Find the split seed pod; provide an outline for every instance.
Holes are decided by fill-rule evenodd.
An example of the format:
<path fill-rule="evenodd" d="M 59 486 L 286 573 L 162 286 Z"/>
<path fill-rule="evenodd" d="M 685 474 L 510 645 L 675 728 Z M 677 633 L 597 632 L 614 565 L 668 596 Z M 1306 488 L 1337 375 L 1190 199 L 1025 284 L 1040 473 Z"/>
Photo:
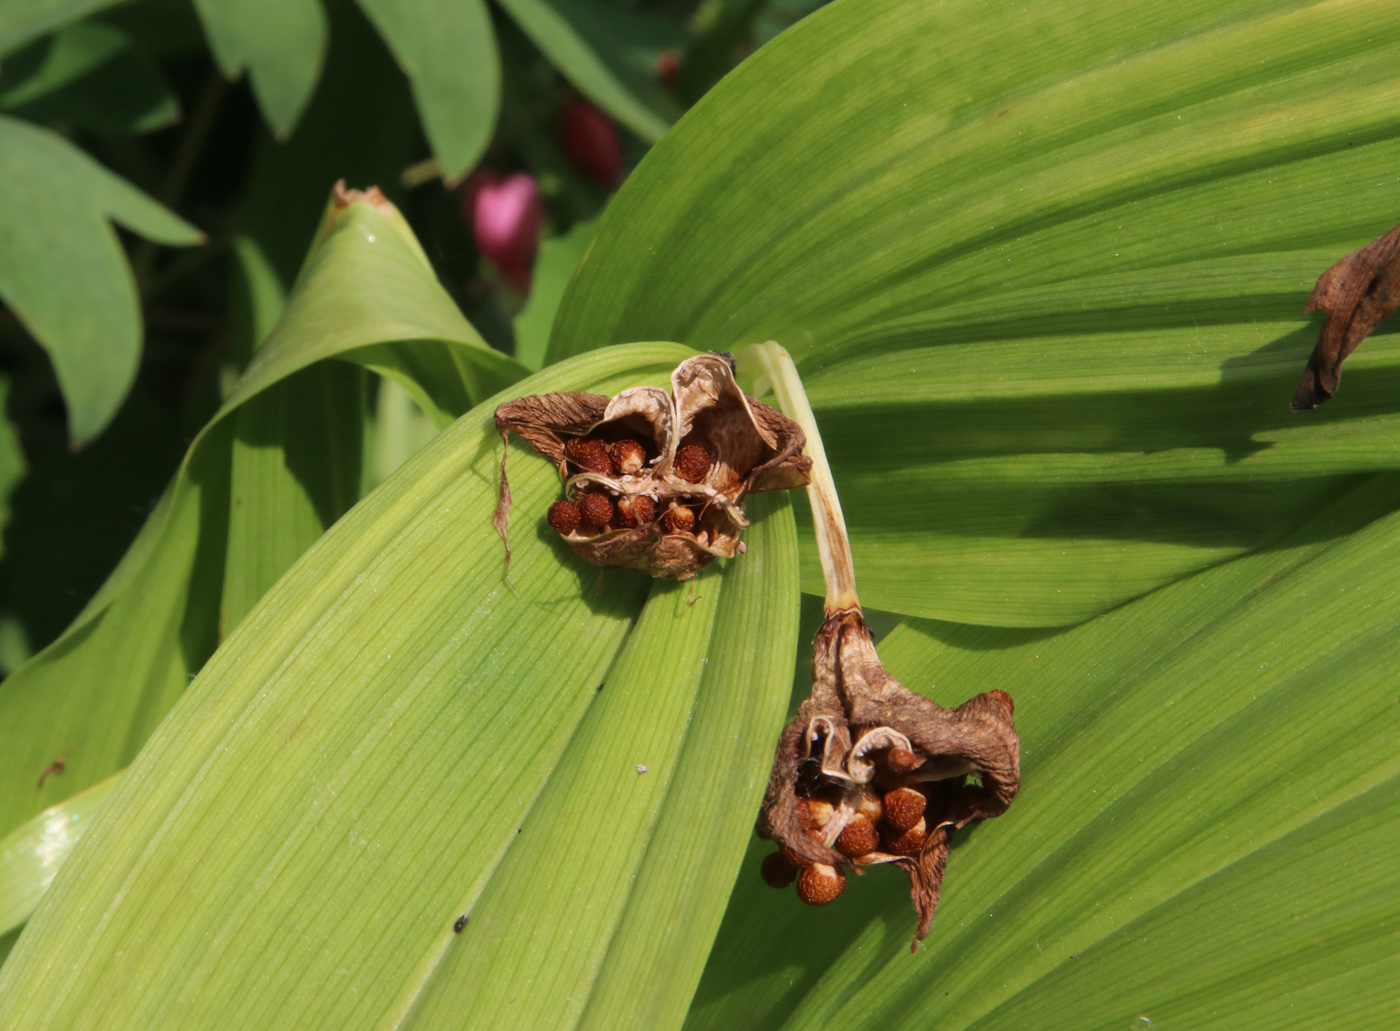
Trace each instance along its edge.
<path fill-rule="evenodd" d="M 745 395 L 735 382 L 730 361 L 717 354 L 703 354 L 682 362 L 671 375 L 672 393 L 650 385 L 628 389 L 613 398 L 587 393 L 553 393 L 522 398 L 497 407 L 495 421 L 504 443 L 512 430 L 519 433 L 537 452 L 555 462 L 569 500 L 576 502 L 588 495 L 603 494 L 624 515 L 606 528 L 585 518 L 578 527 L 562 535 L 579 555 L 595 565 L 629 567 L 674 580 L 687 580 L 717 556 L 731 557 L 743 550 L 738 539 L 747 522 L 742 503 L 748 492 L 787 489 L 806 484 L 811 461 L 801 454 L 806 438 L 797 424 L 779 412 Z M 507 526 L 511 497 L 502 454 L 499 502 L 493 522 L 509 549 Z"/>
<path fill-rule="evenodd" d="M 776 842 L 787 861 L 804 869 L 796 882 L 804 902 L 831 901 L 840 891 L 817 891 L 817 886 L 836 887 L 825 871 L 892 863 L 906 873 L 917 918 L 913 947 L 927 935 L 938 904 L 953 830 L 1005 812 L 1019 789 L 1019 748 L 1010 696 L 1001 690 L 986 691 L 951 710 L 907 689 L 886 671 L 877 654 L 857 597 L 849 541 L 833 484 L 823 461 L 814 465 L 809 494 L 826 585 L 825 620 L 813 643 L 813 689 L 780 739 L 757 823 L 758 834 Z M 791 359 L 774 343 L 755 348 L 787 411 L 803 411 L 806 407 Z M 832 810 L 815 830 L 811 817 L 812 799 L 820 797 Z M 821 455 L 821 441 L 814 424 L 803 421 L 812 454 Z M 877 828 L 882 847 L 865 851 L 870 836 L 860 824 Z"/>

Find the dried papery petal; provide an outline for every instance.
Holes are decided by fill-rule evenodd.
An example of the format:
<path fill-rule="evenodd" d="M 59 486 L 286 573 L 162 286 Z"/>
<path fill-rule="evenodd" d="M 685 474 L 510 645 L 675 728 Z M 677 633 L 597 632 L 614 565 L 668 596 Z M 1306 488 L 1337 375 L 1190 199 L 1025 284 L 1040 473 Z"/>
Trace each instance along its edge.
<path fill-rule="evenodd" d="M 581 513 L 577 505 L 567 500 L 560 500 L 553 503 L 548 511 L 547 519 L 551 527 L 561 534 L 566 535 L 572 534 L 576 530 L 582 519 Z"/>
<path fill-rule="evenodd" d="M 979 695 L 950 710 L 904 688 L 882 666 L 860 609 L 844 521 L 810 410 L 789 357 L 775 344 L 753 348 L 784 409 L 802 425 L 813 460 L 809 490 L 820 558 L 826 582 L 825 620 L 813 643 L 813 688 L 778 744 L 758 824 L 759 835 L 778 841 L 798 863 L 820 866 L 893 864 L 906 871 L 918 920 L 914 945 L 927 933 L 940 896 L 952 828 L 1003 813 L 1019 789 L 1019 748 L 1010 696 L 1000 690 Z M 801 817 L 799 787 L 805 795 L 835 788 L 842 794 L 822 843 L 813 843 Z M 842 837 L 849 829 L 852 842 L 863 832 L 854 829 L 860 819 L 872 820 L 880 835 L 879 848 L 842 848 Z M 841 850 L 834 859 L 821 845 L 834 840 Z"/>
<path fill-rule="evenodd" d="M 826 905 L 833 901 L 844 891 L 846 884 L 846 877 L 843 871 L 833 866 L 821 863 L 815 863 L 803 869 L 797 879 L 797 892 L 803 902 L 815 906 Z"/>

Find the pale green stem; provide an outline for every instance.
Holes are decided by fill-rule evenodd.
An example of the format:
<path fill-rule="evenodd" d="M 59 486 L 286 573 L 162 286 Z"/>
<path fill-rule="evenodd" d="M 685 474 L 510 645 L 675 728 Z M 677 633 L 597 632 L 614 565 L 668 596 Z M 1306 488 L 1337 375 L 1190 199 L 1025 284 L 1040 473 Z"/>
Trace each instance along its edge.
<path fill-rule="evenodd" d="M 761 394 L 763 382 L 771 388 L 782 412 L 799 424 L 807 438 L 805 453 L 812 461 L 808 493 L 812 510 L 816 540 L 826 585 L 825 610 L 828 615 L 859 607 L 850 544 L 839 499 L 816 421 L 795 365 L 788 352 L 778 344 L 772 341 L 747 348 L 739 358 L 742 366 L 758 365 L 762 378 L 755 386 L 754 394 Z"/>

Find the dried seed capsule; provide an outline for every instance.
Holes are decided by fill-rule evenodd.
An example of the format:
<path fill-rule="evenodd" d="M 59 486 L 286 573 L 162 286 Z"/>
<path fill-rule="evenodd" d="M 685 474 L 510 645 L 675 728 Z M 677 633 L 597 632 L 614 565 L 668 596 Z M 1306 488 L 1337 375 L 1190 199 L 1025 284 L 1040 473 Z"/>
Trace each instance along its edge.
<path fill-rule="evenodd" d="M 616 506 L 620 519 L 625 526 L 634 528 L 650 524 L 655 516 L 655 505 L 651 498 L 645 495 L 625 495 L 619 499 Z"/>
<path fill-rule="evenodd" d="M 777 889 L 783 889 L 792 884 L 797 878 L 801 869 L 799 865 L 793 863 L 781 852 L 775 852 L 764 858 L 761 867 L 761 875 L 764 881 L 770 886 Z"/>
<path fill-rule="evenodd" d="M 606 495 L 600 492 L 590 492 L 582 496 L 578 503 L 581 516 L 583 522 L 600 528 L 607 526 L 613 515 L 613 505 Z"/>
<path fill-rule="evenodd" d="M 825 905 L 836 899 L 843 891 L 846 885 L 846 878 L 844 872 L 834 867 L 819 862 L 803 869 L 797 879 L 797 892 L 802 901 L 810 905 L 817 906 Z"/>
<path fill-rule="evenodd" d="M 928 836 L 926 821 L 921 817 L 913 826 L 901 832 L 888 835 L 884 838 L 885 851 L 895 855 L 906 856 L 913 856 L 918 854 Z"/>
<path fill-rule="evenodd" d="M 903 832 L 914 826 L 924 816 L 927 800 L 923 794 L 914 788 L 905 786 L 897 788 L 885 794 L 883 800 L 886 822 L 897 831 Z"/>
<path fill-rule="evenodd" d="M 644 448 L 638 441 L 628 438 L 624 438 L 614 443 L 610 449 L 611 458 L 619 474 L 626 475 L 632 475 L 638 473 L 646 463 L 646 453 Z"/>
<path fill-rule="evenodd" d="M 670 533 L 688 533 L 693 530 L 695 522 L 695 514 L 690 508 L 672 500 L 665 514 L 664 519 L 666 530 Z"/>
<path fill-rule="evenodd" d="M 577 528 L 582 518 L 579 507 L 569 500 L 560 500 L 553 503 L 548 510 L 547 518 L 550 526 L 562 535 L 572 534 Z"/>
<path fill-rule="evenodd" d="M 695 444 L 689 444 L 679 449 L 674 460 L 674 469 L 681 478 L 691 483 L 700 483 L 711 469 L 711 458 L 704 448 Z"/>
<path fill-rule="evenodd" d="M 836 840 L 835 848 L 844 855 L 853 858 L 867 854 L 876 850 L 879 844 L 879 834 L 873 822 L 867 817 L 858 813 L 849 821 Z"/>
<path fill-rule="evenodd" d="M 585 470 L 605 475 L 613 475 L 615 470 L 604 441 L 589 437 L 571 438 L 565 442 L 565 450 L 570 459 Z"/>

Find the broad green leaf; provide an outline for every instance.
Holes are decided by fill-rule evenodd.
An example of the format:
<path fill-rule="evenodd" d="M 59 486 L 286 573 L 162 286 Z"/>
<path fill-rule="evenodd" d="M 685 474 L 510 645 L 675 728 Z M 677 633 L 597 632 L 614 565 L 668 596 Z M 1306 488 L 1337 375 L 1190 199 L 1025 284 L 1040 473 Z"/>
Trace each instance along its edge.
<path fill-rule="evenodd" d="M 412 399 L 411 395 L 394 380 L 385 378 L 378 381 L 371 442 L 365 457 L 365 472 L 370 486 L 376 486 L 390 475 L 418 450 L 435 436 L 439 429 Z"/>
<path fill-rule="evenodd" d="M 500 99 L 499 58 L 485 0 L 357 0 L 409 78 L 424 130 L 446 178 L 452 182 L 464 176 L 478 159 L 492 134 Z"/>
<path fill-rule="evenodd" d="M 8 0 L 0 9 L 0 54 L 5 54 L 30 41 L 76 21 L 88 14 L 118 4 L 123 0 Z"/>
<path fill-rule="evenodd" d="M 91 1027 L 151 1026 L 173 1016 L 197 1026 L 371 1026 L 396 1009 L 400 995 L 441 952 L 459 944 L 451 929 L 510 853 L 541 789 L 553 795 L 554 772 L 593 725 L 592 707 L 626 705 L 627 679 L 615 703 L 597 690 L 637 611 L 646 577 L 584 566 L 552 533 L 526 530 L 559 491 L 556 471 L 517 441 L 510 479 L 516 501 L 515 554 L 506 579 L 501 541 L 492 527 L 500 444 L 491 416 L 500 394 L 455 423 L 332 528 L 262 600 L 216 654 L 114 790 L 102 816 L 63 868 L 0 974 L 0 1027 L 56 1020 Z M 684 350 L 673 345 L 638 345 L 584 357 L 511 388 L 513 393 L 580 387 L 609 392 L 636 382 L 662 382 Z M 604 849 L 608 831 L 595 828 L 598 837 L 564 842 L 569 856 Z M 637 774 L 631 754 L 616 755 L 633 778 L 668 778 L 664 757 L 655 774 Z M 668 603 L 685 609 L 685 586 L 665 591 Z M 695 684 L 698 655 L 676 678 Z M 763 570 L 765 594 L 778 570 Z M 641 681 L 669 682 L 649 669 Z M 638 639 L 628 650 L 659 647 Z"/>
<path fill-rule="evenodd" d="M 523 309 L 514 321 L 515 337 L 515 357 L 527 368 L 538 370 L 543 365 L 553 322 L 567 285 L 590 245 L 595 222 L 589 221 L 575 224 L 566 235 L 544 240 L 534 266 L 532 289 Z"/>
<path fill-rule="evenodd" d="M 67 128 L 126 134 L 144 133 L 174 123 L 181 113 L 178 100 L 149 56 L 133 45 L 129 36 L 116 28 L 96 22 L 84 22 L 72 26 L 7 58 L 0 72 L 0 107 L 28 120 L 60 125 Z"/>
<path fill-rule="evenodd" d="M 319 361 L 340 357 L 375 365 L 406 378 L 421 360 L 430 363 L 438 378 L 429 388 L 443 405 L 461 405 L 520 375 L 516 363 L 483 345 L 442 290 L 406 225 L 391 206 L 338 194 L 284 316 L 217 417 L 192 444 L 181 470 L 127 555 L 67 633 L 0 685 L 0 725 L 28 728 L 0 752 L 0 827 L 6 830 L 45 807 L 127 765 L 218 643 L 220 601 L 228 547 L 229 484 L 233 423 L 228 416 L 261 392 Z M 68 771 L 60 788 L 52 778 L 42 791 L 35 788 L 36 777 L 57 756 L 66 756 Z M 317 518 L 328 522 L 334 512 L 321 510 Z"/>
<path fill-rule="evenodd" d="M 132 383 L 140 353 L 141 325 L 133 277 L 109 218 L 152 240 L 170 244 L 193 244 L 202 238 L 197 231 L 57 135 L 13 119 L 0 117 L 0 296 L 50 356 L 68 407 L 70 435 L 78 443 L 92 438 L 107 424 Z"/>
<path fill-rule="evenodd" d="M 1400 871 L 1387 860 L 1400 827 L 1400 763 L 1391 744 L 1400 659 L 1400 601 L 1391 584 L 1400 553 L 1400 480 L 1383 474 L 1339 499 L 1279 546 L 1194 576 L 1069 631 L 1010 630 L 910 620 L 879 646 L 891 674 L 947 705 L 994 686 L 1013 693 L 1022 742 L 1023 790 L 1007 815 L 961 834 L 950 858 L 940 911 L 918 956 L 907 951 L 914 920 L 902 876 L 868 873 L 830 907 L 816 911 L 758 881 L 758 847 L 745 865 L 689 1022 L 689 1028 L 1122 1028 L 1137 1026 L 1250 1029 L 1289 1027 L 1359 1028 L 1385 1025 L 1394 1009 L 1392 967 L 1400 915 Z"/>
<path fill-rule="evenodd" d="M 116 782 L 117 774 L 44 811 L 0 838 L 0 936 L 18 928 L 27 919 L 88 826 Z"/>
<path fill-rule="evenodd" d="M 669 127 L 668 123 L 638 97 L 618 69 L 610 67 L 605 57 L 588 37 L 588 29 L 599 29 L 599 12 L 590 4 L 576 0 L 498 0 L 540 49 L 577 89 L 648 142 L 657 142 Z M 613 30 L 618 22 L 626 24 L 625 15 L 609 8 L 607 28 Z"/>
<path fill-rule="evenodd" d="M 233 77 L 247 69 L 255 96 L 268 123 L 279 137 L 289 136 L 309 101 L 324 63 L 327 34 L 327 18 L 319 0 L 194 0 L 219 66 L 226 76 Z"/>
<path fill-rule="evenodd" d="M 829 442 L 867 604 L 924 616 L 1007 625 L 1070 624 L 1267 542 L 1297 526 L 1316 501 L 1347 487 L 1337 474 L 1395 466 L 1400 420 L 1390 411 L 1400 351 L 1379 338 L 1366 342 L 1341 389 L 1349 407 L 1290 417 L 1286 405 L 1316 333 L 1301 311 L 1313 280 L 1335 260 L 1400 219 L 1389 172 L 1400 158 L 1393 65 L 1400 56 L 1400 8 L 1385 3 L 1199 2 L 1173 4 L 1151 15 L 1105 0 L 1042 6 L 847 0 L 821 9 L 743 63 L 650 152 L 605 214 L 555 323 L 551 357 L 627 339 L 672 339 L 724 351 L 772 338 L 794 353 Z M 804 590 L 819 591 L 814 555 L 805 561 Z"/>
<path fill-rule="evenodd" d="M 264 593 L 322 533 L 360 498 L 365 380 L 363 371 L 339 361 L 301 370 L 248 401 L 234 413 L 228 541 L 222 597 L 221 636 L 236 626 Z"/>
<path fill-rule="evenodd" d="M 410 1014 L 406 1027 L 663 1028 L 680 1026 L 723 911 L 761 795 L 789 692 L 789 660 L 797 626 L 795 550 L 788 510 L 760 499 L 753 512 L 773 514 L 747 533 L 748 553 L 719 576 L 708 572 L 689 585 L 656 583 L 641 618 L 523 827 L 471 912 L 467 926 Z"/>

